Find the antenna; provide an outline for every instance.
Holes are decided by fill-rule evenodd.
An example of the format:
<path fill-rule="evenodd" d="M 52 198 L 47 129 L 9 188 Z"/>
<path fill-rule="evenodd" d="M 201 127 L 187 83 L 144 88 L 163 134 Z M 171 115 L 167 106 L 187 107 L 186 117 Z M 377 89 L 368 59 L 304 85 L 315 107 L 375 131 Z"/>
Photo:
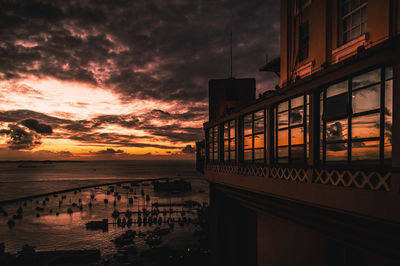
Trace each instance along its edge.
<path fill-rule="evenodd" d="M 232 57 L 233 59 L 232 54 L 232 29 L 230 32 L 230 78 L 233 78 L 233 61 Z"/>

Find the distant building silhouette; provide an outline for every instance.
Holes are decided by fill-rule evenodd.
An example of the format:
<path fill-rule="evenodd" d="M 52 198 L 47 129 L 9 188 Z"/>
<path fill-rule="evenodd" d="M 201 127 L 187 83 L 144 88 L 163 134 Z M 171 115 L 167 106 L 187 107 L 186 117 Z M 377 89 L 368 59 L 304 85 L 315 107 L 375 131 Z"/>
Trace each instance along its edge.
<path fill-rule="evenodd" d="M 280 84 L 257 99 L 253 99 L 255 85 L 244 86 L 238 102 L 227 100 L 237 94 L 237 89 L 223 84 L 229 81 L 210 81 L 210 120 L 204 124 L 205 134 L 205 148 L 204 175 L 210 186 L 210 228 L 212 265 L 346 265 L 400 265 L 400 161 L 400 0 L 281 0 L 281 56 L 265 64 L 259 70 L 273 72 L 280 76 Z M 225 88 L 229 91 L 219 90 L 215 87 Z"/>

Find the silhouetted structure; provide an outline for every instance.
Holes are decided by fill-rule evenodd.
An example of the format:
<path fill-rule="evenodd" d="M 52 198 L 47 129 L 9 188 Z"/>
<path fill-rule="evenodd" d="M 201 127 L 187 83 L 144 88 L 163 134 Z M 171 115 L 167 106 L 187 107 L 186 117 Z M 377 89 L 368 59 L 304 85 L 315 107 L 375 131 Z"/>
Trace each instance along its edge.
<path fill-rule="evenodd" d="M 281 0 L 281 56 L 259 69 L 274 72 L 280 76 L 280 83 L 274 91 L 265 93 L 261 98 L 239 106 L 229 105 L 231 112 L 211 112 L 226 108 L 219 106 L 219 94 L 210 93 L 210 120 L 204 124 L 206 140 L 206 161 L 204 167 L 205 178 L 210 182 L 210 231 L 213 265 L 400 265 L 400 174 L 398 170 L 400 166 L 400 34 L 399 0 L 319 0 Z"/>

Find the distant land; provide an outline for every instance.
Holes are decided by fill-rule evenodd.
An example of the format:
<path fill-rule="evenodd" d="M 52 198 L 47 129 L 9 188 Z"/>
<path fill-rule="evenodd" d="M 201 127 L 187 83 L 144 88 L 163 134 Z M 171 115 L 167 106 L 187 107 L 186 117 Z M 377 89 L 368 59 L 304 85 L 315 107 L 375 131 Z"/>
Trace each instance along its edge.
<path fill-rule="evenodd" d="M 40 163 L 44 164 L 61 163 L 86 163 L 89 161 L 75 160 L 22 160 L 14 161 L 9 160 L 11 161 L 0 161 L 0 163 Z"/>

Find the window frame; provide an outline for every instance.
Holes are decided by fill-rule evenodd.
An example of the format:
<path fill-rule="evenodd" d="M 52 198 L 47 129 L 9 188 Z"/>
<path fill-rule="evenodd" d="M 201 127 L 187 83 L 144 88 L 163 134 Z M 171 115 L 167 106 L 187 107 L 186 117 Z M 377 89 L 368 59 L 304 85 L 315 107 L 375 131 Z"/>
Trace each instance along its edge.
<path fill-rule="evenodd" d="M 237 159 L 237 142 L 236 133 L 237 131 L 236 120 L 234 119 L 223 122 L 223 127 L 224 130 L 223 135 L 223 161 L 226 163 L 235 163 Z M 232 123 L 233 121 L 234 129 L 234 134 L 233 138 L 231 135 Z M 228 126 L 227 128 L 228 134 L 227 138 L 225 135 L 225 127 L 226 123 Z M 229 142 L 228 143 L 227 148 L 228 146 L 228 150 L 226 150 L 225 145 L 225 141 Z M 235 152 L 235 154 L 234 158 L 231 158 L 231 152 Z M 235 144 L 234 147 L 235 147 L 232 151 L 232 142 L 236 143 Z M 225 155 L 226 151 L 228 155 L 227 159 Z"/>
<path fill-rule="evenodd" d="M 306 60 L 309 56 L 309 41 L 310 35 L 309 22 L 308 20 L 299 25 L 299 33 L 298 54 L 298 58 L 299 62 Z M 306 33 L 305 35 L 303 34 Z"/>
<path fill-rule="evenodd" d="M 340 28 L 341 44 L 343 45 L 350 42 L 355 39 L 356 39 L 361 36 L 367 32 L 368 15 L 367 13 L 368 1 L 361 3 L 362 0 L 358 0 L 358 6 L 352 10 L 351 10 L 345 14 L 344 11 L 345 2 L 348 2 L 352 0 L 341 0 L 340 3 L 339 11 L 340 17 L 339 16 L 340 24 Z M 351 28 L 345 30 L 345 20 L 349 18 L 352 19 L 352 16 L 357 13 L 358 11 L 360 14 L 360 20 L 359 24 L 355 25 L 354 26 L 352 22 L 351 24 Z M 358 28 L 356 27 L 360 27 L 360 34 L 355 37 L 351 37 L 351 33 L 353 29 Z M 365 6 L 366 10 L 366 17 L 364 22 L 362 19 L 362 10 Z M 345 33 L 349 33 L 349 38 L 345 39 Z M 362 26 L 364 24 L 365 24 L 365 29 L 363 33 Z"/>
<path fill-rule="evenodd" d="M 320 116 L 318 129 L 320 138 L 322 137 L 319 142 L 319 156 L 317 156 L 320 165 L 366 165 L 366 162 L 378 165 L 383 165 L 392 159 L 392 154 L 387 160 L 385 157 L 385 144 L 386 124 L 385 109 L 387 105 L 385 101 L 386 85 L 387 82 L 393 81 L 393 75 L 389 78 L 386 77 L 386 69 L 393 66 L 374 66 L 341 79 L 330 83 L 325 86 L 319 92 L 319 103 L 322 108 L 319 115 Z M 347 81 L 347 91 L 337 95 L 347 94 L 348 98 L 348 112 L 347 117 L 343 118 L 342 120 L 346 120 L 347 132 L 347 138 L 344 140 L 339 140 L 327 141 L 327 134 L 326 125 L 329 121 L 323 118 L 323 110 L 325 109 L 326 93 L 327 90 L 330 86 Z M 353 109 L 353 93 L 359 91 L 371 88 L 378 85 L 380 89 L 379 96 L 379 108 L 372 109 L 355 113 Z M 379 115 L 379 136 L 373 137 L 353 138 L 352 129 L 354 118 L 362 117 L 377 114 Z M 378 141 L 379 148 L 377 160 L 353 160 L 353 143 L 373 142 L 374 141 Z M 328 144 L 339 144 L 343 143 L 347 145 L 347 159 L 343 161 L 326 161 L 326 155 L 327 151 L 326 146 Z M 353 79 L 357 77 L 374 71 L 379 69 L 380 77 L 379 81 L 367 84 L 353 89 Z M 341 120 L 341 119 L 330 120 L 333 121 Z M 393 82 L 392 84 L 392 94 L 393 92 Z M 393 98 L 392 100 L 391 106 L 393 106 Z M 393 118 L 393 113 L 391 116 L 391 121 Z"/>
<path fill-rule="evenodd" d="M 207 157 L 207 161 L 210 162 L 218 162 L 220 158 L 220 154 L 219 156 L 220 150 L 220 139 L 219 135 L 220 131 L 219 125 L 217 125 L 210 127 L 208 130 L 208 135 L 207 133 L 208 138 L 207 145 L 207 150 L 206 152 L 208 156 Z M 215 150 L 215 145 L 217 145 L 217 150 Z M 210 135 L 210 131 L 213 133 Z M 215 134 L 217 134 L 216 138 L 215 135 Z M 215 129 L 217 129 L 217 133 L 216 131 Z M 212 150 L 212 152 L 209 151 Z M 217 156 L 214 155 L 217 154 Z M 211 136 L 211 140 L 210 137 Z"/>
<path fill-rule="evenodd" d="M 273 131 L 274 141 L 273 162 L 276 164 L 291 164 L 306 165 L 310 155 L 310 110 L 311 105 L 310 100 L 310 93 L 302 93 L 290 97 L 283 100 L 275 104 L 273 108 L 274 112 L 274 127 Z M 291 144 L 292 140 L 291 136 L 292 130 L 297 128 L 303 128 L 303 143 L 294 145 Z M 300 107 L 303 111 L 303 119 L 302 123 L 294 125 L 290 123 L 292 110 L 300 109 Z M 304 155 L 303 159 L 297 159 L 293 162 L 292 155 L 292 147 L 299 147 L 303 146 Z M 287 145 L 279 145 L 278 140 L 278 132 L 288 130 L 287 136 L 288 135 Z M 285 113 L 286 111 L 288 122 L 287 127 L 279 128 L 279 124 L 278 118 L 279 114 Z M 280 147 L 287 148 L 287 162 L 280 162 L 278 155 L 278 150 Z M 292 100 L 303 96 L 303 102 L 301 106 L 296 107 L 292 108 Z M 278 106 L 285 102 L 289 103 L 287 109 L 283 111 L 278 111 Z"/>
<path fill-rule="evenodd" d="M 267 112 L 267 108 L 261 108 L 251 112 L 244 114 L 241 119 L 242 123 L 241 133 L 241 161 L 245 163 L 261 163 L 265 164 L 266 160 L 267 140 L 266 132 L 267 132 L 266 124 Z M 245 117 L 251 116 L 251 134 L 245 134 Z M 259 148 L 255 148 L 255 136 L 259 135 L 263 134 L 263 147 Z M 263 131 L 255 132 L 254 127 L 256 121 L 263 120 Z M 263 150 L 263 159 L 255 159 L 255 150 Z M 245 138 L 251 136 L 251 148 L 245 149 Z M 251 151 L 251 160 L 245 160 L 245 151 Z M 263 110 L 263 117 L 255 119 L 254 114 Z"/>

